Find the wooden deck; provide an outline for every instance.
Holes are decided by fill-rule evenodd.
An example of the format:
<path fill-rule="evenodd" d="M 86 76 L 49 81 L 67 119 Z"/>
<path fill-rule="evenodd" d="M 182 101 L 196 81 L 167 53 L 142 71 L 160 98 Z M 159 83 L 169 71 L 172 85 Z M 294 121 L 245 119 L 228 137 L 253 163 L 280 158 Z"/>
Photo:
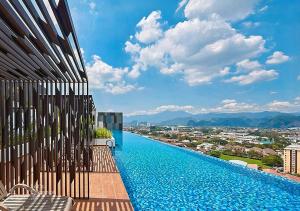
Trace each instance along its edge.
<path fill-rule="evenodd" d="M 93 164 L 94 172 L 90 174 L 90 200 L 77 200 L 72 210 L 81 211 L 86 210 L 91 211 L 95 210 L 96 211 L 100 210 L 107 211 L 132 211 L 133 208 L 124 185 L 119 172 L 116 166 L 113 158 L 109 149 L 105 147 L 96 146 L 98 147 L 94 147 L 93 153 L 94 165 Z"/>

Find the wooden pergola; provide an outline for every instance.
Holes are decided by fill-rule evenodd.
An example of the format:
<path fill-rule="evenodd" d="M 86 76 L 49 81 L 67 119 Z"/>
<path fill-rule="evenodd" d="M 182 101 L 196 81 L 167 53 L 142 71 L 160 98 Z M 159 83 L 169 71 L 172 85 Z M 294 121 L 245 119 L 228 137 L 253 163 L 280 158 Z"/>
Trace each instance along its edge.
<path fill-rule="evenodd" d="M 88 80 L 82 56 L 68 6 L 67 0 L 0 0 L 0 133 L 0 179 L 7 190 L 18 183 L 25 183 L 42 191 L 54 193 L 58 195 L 66 195 L 76 198 L 89 198 L 89 174 L 92 154 L 90 147 L 94 118 L 93 113 L 95 109 L 92 97 L 88 94 Z"/>

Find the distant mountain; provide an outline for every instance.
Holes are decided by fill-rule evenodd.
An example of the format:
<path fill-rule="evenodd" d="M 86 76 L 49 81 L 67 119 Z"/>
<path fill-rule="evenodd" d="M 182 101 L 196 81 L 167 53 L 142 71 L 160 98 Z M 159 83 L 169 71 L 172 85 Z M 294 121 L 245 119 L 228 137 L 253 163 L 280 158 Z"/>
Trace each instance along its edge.
<path fill-rule="evenodd" d="M 253 113 L 249 112 L 233 113 L 209 113 L 201 114 L 191 115 L 187 117 L 182 117 L 171 119 L 161 122 L 161 125 L 187 125 L 189 121 L 194 121 L 196 122 L 202 120 L 208 120 L 210 121 L 214 119 L 221 119 L 225 118 L 229 120 L 228 121 L 232 120 L 242 119 L 246 121 L 250 119 L 263 119 L 277 116 L 282 114 L 284 113 L 276 112 L 269 112 L 265 111 L 267 112 L 261 112 Z M 203 124 L 209 124 L 204 121 Z"/>
<path fill-rule="evenodd" d="M 230 113 L 212 113 L 200 114 L 194 115 L 195 118 L 199 120 L 211 119 L 216 118 L 251 118 L 249 119 L 258 118 L 265 118 L 277 116 L 284 113 L 278 112 L 273 112 L 266 111 L 262 112 L 248 112 Z"/>
<path fill-rule="evenodd" d="M 281 114 L 277 116 L 273 116 L 262 118 L 217 118 L 208 120 L 204 120 L 196 121 L 191 120 L 186 124 L 189 126 L 218 126 L 239 127 L 249 127 L 270 128 L 283 128 L 300 127 L 300 116 L 296 116 L 288 114 Z"/>
<path fill-rule="evenodd" d="M 272 118 L 267 119 L 259 124 L 258 126 L 260 127 L 277 128 L 287 128 L 296 127 L 300 127 L 300 116 L 298 115 L 280 115 Z"/>
<path fill-rule="evenodd" d="M 200 126 L 217 126 L 240 127 L 250 127 L 273 128 L 281 128 L 296 127 L 300 127 L 300 113 L 295 113 L 291 114 L 278 112 L 259 112 L 253 113 L 249 112 L 235 113 L 217 113 L 197 114 L 195 115 L 185 112 L 178 111 L 176 112 L 167 111 L 152 115 L 141 115 L 137 116 L 125 117 L 125 123 L 134 122 L 148 122 L 153 124 L 162 125 L 177 125 Z"/>
<path fill-rule="evenodd" d="M 251 119 L 241 118 L 213 118 L 215 119 L 205 120 L 195 121 L 191 120 L 186 124 L 189 126 L 220 126 L 237 127 L 251 127 L 253 126 L 252 121 Z"/>

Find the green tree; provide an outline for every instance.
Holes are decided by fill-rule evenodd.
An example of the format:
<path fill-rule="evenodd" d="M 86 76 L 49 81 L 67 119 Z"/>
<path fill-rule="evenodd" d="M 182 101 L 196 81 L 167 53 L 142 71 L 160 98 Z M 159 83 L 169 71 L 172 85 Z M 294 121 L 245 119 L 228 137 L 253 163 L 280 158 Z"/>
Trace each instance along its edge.
<path fill-rule="evenodd" d="M 225 146 L 224 145 L 228 144 L 229 143 L 225 140 L 215 137 L 211 139 L 210 142 L 216 144 Z"/>
<path fill-rule="evenodd" d="M 247 154 L 249 158 L 256 159 L 261 159 L 262 157 L 263 156 L 259 153 L 253 150 L 250 150 Z"/>
<path fill-rule="evenodd" d="M 283 165 L 283 161 L 282 158 L 276 155 L 268 155 L 270 156 L 266 156 L 262 158 L 262 162 L 266 165 L 274 167 L 275 166 L 281 166 Z"/>
<path fill-rule="evenodd" d="M 219 158 L 221 156 L 221 152 L 219 151 L 214 150 L 214 151 L 209 152 L 209 155 L 215 157 Z"/>

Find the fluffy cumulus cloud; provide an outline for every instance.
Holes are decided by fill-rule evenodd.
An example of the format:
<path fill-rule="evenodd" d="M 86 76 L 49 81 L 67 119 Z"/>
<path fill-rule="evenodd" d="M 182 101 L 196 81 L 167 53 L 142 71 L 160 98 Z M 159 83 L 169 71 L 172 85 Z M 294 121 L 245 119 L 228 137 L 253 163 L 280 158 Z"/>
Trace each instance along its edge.
<path fill-rule="evenodd" d="M 245 18 L 249 15 L 253 13 L 256 5 L 259 1 L 260 0 L 221 0 L 223 1 L 217 0 L 189 0 L 185 7 L 184 12 L 185 16 L 190 19 L 193 18 L 198 18 L 202 19 L 215 14 L 222 17 L 224 19 L 230 21 L 234 21 L 241 20 Z M 183 0 L 183 3 L 187 1 Z"/>
<path fill-rule="evenodd" d="M 91 87 L 96 89 L 100 89 L 106 92 L 114 94 L 122 94 L 135 90 L 140 89 L 142 88 L 135 86 L 137 85 L 129 84 L 125 81 L 125 78 L 128 73 L 128 68 L 115 68 L 109 65 L 102 60 L 99 56 L 95 55 L 94 54 L 92 62 L 88 63 L 86 67 L 87 72 L 89 80 Z"/>
<path fill-rule="evenodd" d="M 256 111 L 258 110 L 258 106 L 256 104 L 252 104 L 241 102 L 237 102 L 236 100 L 232 99 L 226 99 L 221 102 L 221 105 L 214 108 L 207 109 L 208 112 L 230 112 L 228 113 L 235 112 L 241 112 L 252 111 Z"/>
<path fill-rule="evenodd" d="M 265 62 L 268 64 L 280 64 L 286 62 L 290 59 L 289 56 L 285 55 L 283 52 L 279 51 L 275 51 L 271 56 L 269 56 L 267 61 Z"/>
<path fill-rule="evenodd" d="M 150 115 L 159 113 L 165 111 L 184 111 L 192 114 L 207 113 L 225 113 L 248 112 L 272 111 L 289 112 L 299 112 L 300 108 L 300 97 L 296 97 L 290 101 L 283 101 L 275 100 L 266 104 L 260 105 L 253 103 L 239 102 L 234 99 L 225 99 L 218 104 L 218 105 L 207 108 L 201 107 L 195 107 L 191 105 L 180 106 L 176 105 L 165 105 L 157 107 L 153 109 L 148 110 L 138 111 L 131 113 L 126 114 L 126 116 L 145 115 Z"/>
<path fill-rule="evenodd" d="M 148 44 L 155 41 L 161 37 L 162 36 L 162 32 L 161 25 L 159 22 L 159 21 L 161 18 L 161 12 L 159 11 L 154 11 L 147 17 L 143 17 L 137 25 L 137 27 L 139 30 L 135 35 L 136 39 L 141 42 L 147 44 Z"/>
<path fill-rule="evenodd" d="M 128 79 L 133 80 L 138 78 L 144 71 L 155 69 L 166 75 L 175 75 L 186 82 L 189 86 L 194 86 L 211 83 L 216 80 L 245 85 L 263 81 L 268 81 L 276 79 L 279 74 L 276 70 L 267 68 L 265 64 L 260 64 L 258 61 L 259 57 L 266 51 L 265 45 L 266 41 L 261 35 L 246 35 L 235 29 L 233 25 L 234 21 L 242 21 L 259 9 L 256 7 L 259 0 L 181 0 L 176 12 L 184 12 L 184 19 L 176 24 L 169 27 L 163 22 L 163 18 L 160 11 L 153 11 L 149 15 L 144 17 L 137 23 L 135 34 L 125 43 L 124 51 L 131 56 L 132 65 L 125 68 L 115 68 L 104 63 L 100 58 L 94 59 L 93 64 L 88 65 L 89 72 L 91 82 L 97 87 L 110 92 L 121 93 L 136 90 L 138 85 L 128 84 Z M 290 58 L 277 50 L 266 62 L 268 64 L 278 64 L 288 60 Z M 101 70 L 97 69 L 96 66 L 105 69 Z M 119 87 L 113 90 L 111 86 Z"/>
<path fill-rule="evenodd" d="M 296 97 L 294 100 L 288 101 L 283 101 L 275 100 L 270 103 L 269 103 L 265 106 L 265 110 L 276 111 L 293 112 L 299 112 L 300 108 L 300 97 Z"/>
<path fill-rule="evenodd" d="M 278 77 L 278 73 L 274 70 L 266 70 L 262 69 L 260 70 L 256 70 L 252 71 L 248 74 L 245 75 L 235 76 L 230 79 L 226 80 L 226 82 L 236 82 L 240 84 L 241 85 L 246 85 L 254 83 L 260 81 L 268 81 L 276 79 Z"/>
<path fill-rule="evenodd" d="M 194 111 L 194 107 L 190 105 L 178 106 L 180 105 L 162 105 L 164 106 L 160 106 L 153 109 L 147 110 L 143 110 L 130 113 L 126 114 L 126 116 L 144 115 L 151 115 L 156 114 L 161 112 L 170 111 L 183 111 L 188 112 L 190 113 Z"/>
<path fill-rule="evenodd" d="M 241 72 L 246 72 L 256 69 L 261 68 L 262 65 L 257 61 L 251 61 L 248 59 L 241 61 L 236 64 L 237 68 L 238 71 Z"/>
<path fill-rule="evenodd" d="M 244 85 L 260 81 L 275 79 L 279 74 L 274 70 L 267 70 L 255 59 L 265 52 L 265 41 L 263 37 L 258 35 L 251 35 L 247 36 L 237 31 L 232 25 L 231 21 L 241 20 L 253 13 L 258 0 L 251 0 L 247 1 L 237 0 L 225 0 L 221 2 L 214 0 L 184 0 L 179 3 L 178 11 L 183 9 L 186 19 L 165 30 L 162 29 L 161 18 L 161 13 L 158 11 L 151 12 L 148 17 L 144 17 L 137 25 L 137 31 L 135 38 L 125 43 L 125 51 L 130 54 L 135 64 L 129 70 L 129 76 L 133 78 L 138 78 L 142 72 L 150 68 L 158 69 L 162 74 L 173 75 L 177 74 L 186 82 L 191 86 L 210 83 L 215 79 L 229 76 L 231 66 L 236 65 L 237 70 L 231 79 L 226 79 L 227 82 L 236 82 Z"/>

